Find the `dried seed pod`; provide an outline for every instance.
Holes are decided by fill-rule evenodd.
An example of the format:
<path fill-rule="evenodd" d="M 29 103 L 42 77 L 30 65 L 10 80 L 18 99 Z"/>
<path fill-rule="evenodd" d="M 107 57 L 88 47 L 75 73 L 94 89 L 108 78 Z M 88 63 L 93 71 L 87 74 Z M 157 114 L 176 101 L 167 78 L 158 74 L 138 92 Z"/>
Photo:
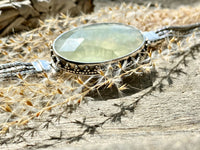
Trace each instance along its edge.
<path fill-rule="evenodd" d="M 172 47 L 169 43 L 168 48 L 170 51 L 172 48 Z"/>
<path fill-rule="evenodd" d="M 128 89 L 127 88 L 125 83 L 124 85 L 123 85 L 117 89 L 121 90 L 120 91 Z"/>
<path fill-rule="evenodd" d="M 42 112 L 37 112 L 36 115 L 36 117 L 40 117 L 39 116 L 41 113 Z"/>
<path fill-rule="evenodd" d="M 105 74 L 101 69 L 98 73 L 102 76 L 105 76 Z"/>
<path fill-rule="evenodd" d="M 0 132 L 0 134 L 4 134 L 8 132 L 9 131 L 9 127 L 3 127 Z"/>
<path fill-rule="evenodd" d="M 57 91 L 59 94 L 63 94 L 61 90 L 58 88 Z"/>
<path fill-rule="evenodd" d="M 4 93 L 2 92 L 0 92 L 0 97 L 4 97 Z"/>
<path fill-rule="evenodd" d="M 5 111 L 9 112 L 13 112 L 12 111 L 11 107 L 7 104 L 4 106 L 5 110 Z"/>
<path fill-rule="evenodd" d="M 48 76 L 46 72 L 43 72 L 44 77 L 48 79 Z"/>
<path fill-rule="evenodd" d="M 27 125 L 29 121 L 28 119 L 23 121 L 19 124 L 22 125 Z"/>
<path fill-rule="evenodd" d="M 122 66 L 120 62 L 118 62 L 118 66 L 121 70 L 122 68 Z"/>
<path fill-rule="evenodd" d="M 82 85 L 84 84 L 84 83 L 80 77 L 78 77 L 76 81 L 78 83 Z"/>
<path fill-rule="evenodd" d="M 18 72 L 17 77 L 22 80 L 23 80 L 23 76 L 19 73 Z"/>
<path fill-rule="evenodd" d="M 152 55 L 152 51 L 149 51 L 148 54 L 149 57 L 153 56 Z"/>
<path fill-rule="evenodd" d="M 169 41 L 172 43 L 176 41 L 176 38 L 174 37 Z"/>
<path fill-rule="evenodd" d="M 32 102 L 29 100 L 27 100 L 26 103 L 27 105 L 32 106 L 33 106 Z"/>
<path fill-rule="evenodd" d="M 162 49 L 160 49 L 158 51 L 160 55 L 162 53 Z"/>
<path fill-rule="evenodd" d="M 8 55 L 9 54 L 5 51 L 0 52 L 4 55 Z"/>
<path fill-rule="evenodd" d="M 114 83 L 112 81 L 108 86 L 107 88 L 111 88 L 112 87 Z"/>

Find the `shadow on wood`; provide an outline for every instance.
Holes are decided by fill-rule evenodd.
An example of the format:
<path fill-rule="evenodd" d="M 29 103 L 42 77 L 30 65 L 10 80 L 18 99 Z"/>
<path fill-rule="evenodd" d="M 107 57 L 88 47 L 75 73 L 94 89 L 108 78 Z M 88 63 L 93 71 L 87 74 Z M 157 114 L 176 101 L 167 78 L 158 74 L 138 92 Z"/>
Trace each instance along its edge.
<path fill-rule="evenodd" d="M 88 96 L 92 97 L 95 100 L 104 100 L 117 98 L 122 97 L 129 96 L 147 88 L 153 85 L 153 81 L 154 83 L 156 76 L 156 72 L 154 71 L 152 71 L 148 73 L 143 73 L 139 75 L 133 74 L 129 76 L 124 77 L 122 80 L 121 85 L 126 85 L 127 88 L 122 91 L 119 91 L 118 87 L 114 84 L 111 88 L 108 88 L 106 85 L 99 88 L 98 90 L 96 89 L 88 94 Z"/>

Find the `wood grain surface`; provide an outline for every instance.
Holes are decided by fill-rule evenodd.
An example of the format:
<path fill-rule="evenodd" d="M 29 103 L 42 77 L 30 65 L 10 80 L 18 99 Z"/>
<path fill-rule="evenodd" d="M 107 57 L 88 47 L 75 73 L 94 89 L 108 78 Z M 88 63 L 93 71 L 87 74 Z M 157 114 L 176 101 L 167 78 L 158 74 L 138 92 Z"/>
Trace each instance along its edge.
<path fill-rule="evenodd" d="M 75 111 L 71 112 L 67 109 L 61 115 L 52 110 L 51 115 L 47 115 L 46 122 L 42 122 L 38 128 L 31 128 L 41 120 L 36 119 L 29 123 L 25 132 L 21 135 L 17 135 L 13 138 L 12 136 L 4 138 L 1 134 L 0 140 L 1 142 L 0 149 L 45 149 L 78 150 L 85 149 L 118 150 L 147 149 L 145 150 L 153 149 L 172 149 L 176 150 L 189 149 L 196 150 L 200 149 L 200 64 L 200 46 L 197 42 L 195 47 L 188 46 L 188 51 L 182 55 L 170 61 L 161 61 L 156 66 L 156 74 L 151 74 L 155 80 L 152 80 L 153 85 L 136 93 L 134 92 L 128 95 L 124 95 L 120 98 L 103 100 L 86 97 L 85 100 Z M 114 1 L 109 1 L 104 5 L 96 0 L 95 4 L 100 8 L 114 3 Z M 6 140 L 13 141 L 5 145 Z M 144 80 L 143 85 L 146 81 L 149 85 L 149 81 Z M 20 126 L 17 130 L 21 131 Z M 181 0 L 178 4 L 182 4 Z"/>

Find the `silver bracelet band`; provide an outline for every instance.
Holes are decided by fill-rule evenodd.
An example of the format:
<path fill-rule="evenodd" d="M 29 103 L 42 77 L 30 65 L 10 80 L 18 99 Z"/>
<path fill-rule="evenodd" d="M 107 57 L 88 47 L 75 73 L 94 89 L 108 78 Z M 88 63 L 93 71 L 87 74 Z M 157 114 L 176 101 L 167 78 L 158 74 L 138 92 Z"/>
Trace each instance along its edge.
<path fill-rule="evenodd" d="M 4 64 L 0 65 L 0 78 L 13 78 L 17 77 L 18 74 L 23 75 L 29 74 L 32 75 L 38 73 L 40 73 L 44 71 L 46 72 L 51 70 L 51 67 L 49 62 L 44 60 L 39 60 L 31 63 L 19 62 L 17 62 Z"/>
<path fill-rule="evenodd" d="M 194 24 L 181 26 L 173 26 L 165 27 L 161 29 L 155 30 L 157 31 L 143 32 L 143 33 L 147 38 L 150 42 L 154 42 L 168 37 L 174 37 L 181 38 L 189 36 L 195 32 L 196 34 L 200 34 L 200 23 L 198 23 Z"/>

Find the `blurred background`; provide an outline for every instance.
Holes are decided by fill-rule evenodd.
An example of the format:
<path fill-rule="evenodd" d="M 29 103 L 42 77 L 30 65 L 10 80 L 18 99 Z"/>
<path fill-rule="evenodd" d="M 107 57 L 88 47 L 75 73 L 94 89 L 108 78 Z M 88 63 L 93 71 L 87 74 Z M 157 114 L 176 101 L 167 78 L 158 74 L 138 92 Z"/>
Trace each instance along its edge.
<path fill-rule="evenodd" d="M 49 17 L 58 15 L 62 13 L 65 14 L 72 16 L 70 17 L 75 17 L 80 15 L 85 14 L 91 13 L 100 9 L 106 6 L 111 7 L 125 3 L 130 3 L 140 5 L 149 5 L 152 7 L 158 6 L 162 8 L 175 8 L 179 7 L 183 5 L 188 5 L 192 7 L 200 4 L 200 0 L 0 0 L 0 37 L 5 36 L 11 33 L 15 33 L 19 31 L 26 31 L 39 26 L 39 20 L 44 20 Z"/>
<path fill-rule="evenodd" d="M 194 6 L 198 3 L 199 5 L 200 1 L 200 0 L 94 0 L 95 8 L 95 10 L 97 10 L 101 7 L 103 7 L 107 5 L 111 5 L 111 6 L 125 2 L 126 3 L 135 3 L 141 5 L 145 5 L 149 3 L 153 3 L 151 4 L 153 5 L 157 3 L 162 5 L 160 6 L 166 8 L 174 8 L 178 7 L 182 5 L 187 5 Z"/>

